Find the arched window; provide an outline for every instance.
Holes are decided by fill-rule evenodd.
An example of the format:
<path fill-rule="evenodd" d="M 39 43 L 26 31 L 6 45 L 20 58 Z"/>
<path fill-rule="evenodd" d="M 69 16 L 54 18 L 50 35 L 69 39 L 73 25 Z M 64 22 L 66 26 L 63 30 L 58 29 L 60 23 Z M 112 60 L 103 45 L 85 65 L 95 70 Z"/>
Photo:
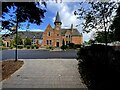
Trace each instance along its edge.
<path fill-rule="evenodd" d="M 48 36 L 52 35 L 50 34 L 52 33 L 48 32 Z"/>

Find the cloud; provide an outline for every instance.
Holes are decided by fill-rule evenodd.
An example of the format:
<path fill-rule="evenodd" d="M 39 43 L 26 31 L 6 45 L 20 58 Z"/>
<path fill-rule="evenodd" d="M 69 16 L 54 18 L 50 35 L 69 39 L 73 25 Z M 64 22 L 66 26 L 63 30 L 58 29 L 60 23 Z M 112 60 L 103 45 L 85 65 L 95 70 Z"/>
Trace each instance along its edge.
<path fill-rule="evenodd" d="M 56 16 L 57 10 L 58 11 L 59 11 L 61 22 L 62 20 L 62 27 L 67 28 L 71 26 L 71 24 L 73 24 L 75 29 L 76 27 L 76 25 L 81 24 L 79 23 L 83 22 L 81 19 L 81 21 L 78 19 L 77 18 L 74 14 L 74 10 L 75 11 L 79 9 L 79 3 L 75 3 L 71 2 L 73 3 L 69 2 L 70 3 L 67 2 L 65 3 L 49 3 L 47 7 L 49 11 L 51 11 L 55 16 L 53 17 L 52 18 L 53 21 L 52 22 L 54 23 Z M 88 33 L 83 33 L 83 34 L 84 41 L 88 41 L 91 37 L 92 36 L 92 32 Z M 81 26 L 77 27 L 77 28 L 79 31 L 80 32 L 82 33 L 82 27 Z"/>
<path fill-rule="evenodd" d="M 39 29 L 30 29 L 29 31 L 39 32 L 43 32 L 43 30 Z M 27 31 L 25 30 L 19 29 L 18 31 Z"/>
<path fill-rule="evenodd" d="M 74 14 L 75 9 L 76 9 L 75 5 L 74 4 L 73 6 L 71 2 L 72 7 L 71 5 L 72 8 L 70 8 L 70 6 L 66 3 L 49 3 L 48 5 L 48 9 L 53 13 L 54 13 L 55 16 L 56 14 L 56 12 L 59 11 L 60 16 L 62 23 L 62 27 L 68 26 L 69 27 L 72 25 L 70 24 L 74 24 L 74 27 L 80 22 L 78 21 L 76 16 Z M 54 23 L 55 19 L 56 16 L 53 17 L 53 21 Z"/>

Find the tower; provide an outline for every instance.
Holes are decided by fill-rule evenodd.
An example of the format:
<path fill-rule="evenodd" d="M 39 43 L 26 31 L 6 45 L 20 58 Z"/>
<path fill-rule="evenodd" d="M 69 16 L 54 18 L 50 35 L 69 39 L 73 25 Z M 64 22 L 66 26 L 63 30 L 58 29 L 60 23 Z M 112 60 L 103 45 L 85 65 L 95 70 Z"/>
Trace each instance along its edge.
<path fill-rule="evenodd" d="M 62 39 L 61 32 L 61 27 L 62 23 L 60 19 L 59 12 L 57 12 L 56 18 L 54 24 L 55 25 L 54 30 L 54 32 L 55 36 L 54 34 L 55 40 L 55 46 L 58 47 L 62 45 L 62 41 L 61 43 Z"/>
<path fill-rule="evenodd" d="M 60 19 L 59 12 L 57 12 L 56 18 L 54 23 L 55 27 L 55 30 L 60 30 L 61 28 L 62 23 Z"/>

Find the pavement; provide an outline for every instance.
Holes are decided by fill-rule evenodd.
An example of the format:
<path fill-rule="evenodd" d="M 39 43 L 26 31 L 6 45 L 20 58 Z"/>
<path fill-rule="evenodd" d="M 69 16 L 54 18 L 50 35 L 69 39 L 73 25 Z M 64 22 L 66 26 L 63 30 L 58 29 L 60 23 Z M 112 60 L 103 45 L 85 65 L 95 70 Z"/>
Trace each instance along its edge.
<path fill-rule="evenodd" d="M 87 87 L 83 84 L 78 71 L 78 65 L 77 67 L 78 61 L 75 59 L 38 59 L 31 59 L 27 60 L 22 60 L 24 61 L 24 65 L 17 71 L 13 74 L 7 79 L 2 81 L 2 88 L 85 88 Z"/>

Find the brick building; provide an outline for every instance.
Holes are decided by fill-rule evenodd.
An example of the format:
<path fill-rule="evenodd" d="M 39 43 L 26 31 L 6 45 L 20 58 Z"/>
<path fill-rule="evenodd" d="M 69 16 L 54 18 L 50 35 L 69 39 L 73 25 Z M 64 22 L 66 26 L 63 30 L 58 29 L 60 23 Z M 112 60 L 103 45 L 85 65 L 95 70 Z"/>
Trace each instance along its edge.
<path fill-rule="evenodd" d="M 81 33 L 75 28 L 73 28 L 73 23 L 69 29 L 61 28 L 62 23 L 60 19 L 59 13 L 57 12 L 56 18 L 54 24 L 55 25 L 53 29 L 50 24 L 49 24 L 43 33 L 43 39 L 42 44 L 43 48 L 45 46 L 51 46 L 58 47 L 62 46 L 63 41 L 64 39 L 65 45 L 71 43 L 78 44 L 82 44 L 83 42 L 83 37 Z"/>
<path fill-rule="evenodd" d="M 56 18 L 54 24 L 55 25 L 53 29 L 49 23 L 48 25 L 44 32 L 39 32 L 23 31 L 19 31 L 18 34 L 22 39 L 24 45 L 25 38 L 30 38 L 31 40 L 31 44 L 36 44 L 40 46 L 40 47 L 44 47 L 49 46 L 58 47 L 62 46 L 62 45 L 64 39 L 65 45 L 71 43 L 78 44 L 82 44 L 83 42 L 83 37 L 81 33 L 75 28 L 73 28 L 73 23 L 70 28 L 66 29 L 67 28 L 61 28 L 62 23 L 60 19 L 59 13 L 57 12 Z M 12 34 L 8 35 L 7 34 L 2 36 L 2 40 L 6 47 L 10 47 L 10 45 L 12 41 L 13 40 L 15 35 L 10 35 Z"/>
<path fill-rule="evenodd" d="M 25 43 L 25 39 L 27 38 L 31 39 L 31 44 L 36 44 L 40 46 L 41 46 L 42 42 L 42 38 L 43 32 L 38 32 L 24 31 L 20 31 L 19 30 L 18 35 L 22 40 L 23 46 Z M 6 47 L 10 47 L 11 46 L 11 42 L 14 40 L 15 36 L 13 33 L 13 35 L 11 34 L 4 34 L 6 35 L 2 35 L 2 40 Z"/>

